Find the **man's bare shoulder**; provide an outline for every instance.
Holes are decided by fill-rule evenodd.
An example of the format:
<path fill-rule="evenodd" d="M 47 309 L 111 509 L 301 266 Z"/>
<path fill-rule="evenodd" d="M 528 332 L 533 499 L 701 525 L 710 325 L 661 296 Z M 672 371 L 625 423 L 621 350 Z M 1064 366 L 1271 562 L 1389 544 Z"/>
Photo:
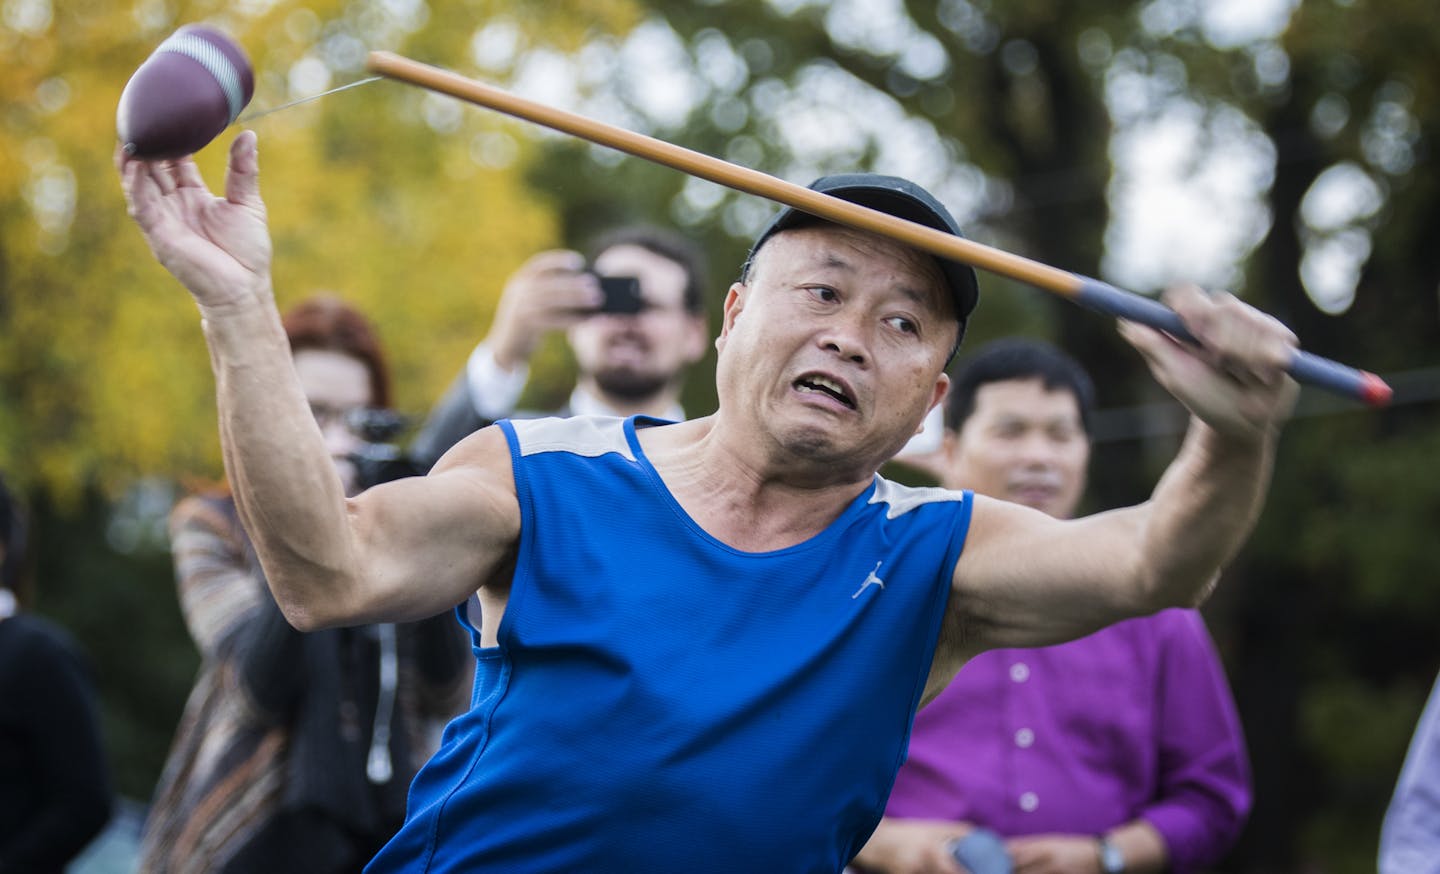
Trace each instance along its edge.
<path fill-rule="evenodd" d="M 351 572 L 357 581 L 348 599 L 327 605 L 314 627 L 377 621 L 414 621 L 449 609 L 492 581 L 512 559 L 522 523 L 505 438 L 498 428 L 487 428 L 454 445 L 426 476 L 403 477 L 369 488 L 347 502 L 355 556 Z"/>
<path fill-rule="evenodd" d="M 513 484 L 513 475 L 509 445 L 506 437 L 499 425 L 491 425 L 472 433 L 460 441 L 442 456 L 432 468 L 431 476 L 459 473 L 464 474 L 499 475 Z"/>
<path fill-rule="evenodd" d="M 518 529 L 519 514 L 514 473 L 509 443 L 499 425 L 492 425 L 471 434 L 452 447 L 434 466 L 425 480 L 430 487 L 428 494 L 431 498 L 455 501 L 462 512 L 480 512 L 496 521 L 506 520 L 499 530 Z"/>
<path fill-rule="evenodd" d="M 1031 528 L 1052 526 L 1059 521 L 1041 511 L 1027 506 L 981 494 L 975 492 L 973 496 L 972 519 L 972 532 L 978 528 L 979 532 L 1000 535 L 1017 530 L 1023 531 Z"/>

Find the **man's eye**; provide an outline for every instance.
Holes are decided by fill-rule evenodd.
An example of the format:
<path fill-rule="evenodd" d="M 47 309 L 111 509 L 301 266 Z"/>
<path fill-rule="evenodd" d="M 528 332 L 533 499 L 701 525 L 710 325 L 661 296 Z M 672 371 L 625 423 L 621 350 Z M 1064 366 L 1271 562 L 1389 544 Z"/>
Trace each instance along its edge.
<path fill-rule="evenodd" d="M 835 290 L 827 287 L 811 286 L 809 290 L 812 296 L 823 302 L 833 302 L 838 300 L 838 295 Z"/>
<path fill-rule="evenodd" d="M 918 334 L 919 330 L 918 324 L 912 320 L 906 317 L 896 316 L 889 319 L 889 323 L 898 330 L 904 333 L 913 334 Z"/>

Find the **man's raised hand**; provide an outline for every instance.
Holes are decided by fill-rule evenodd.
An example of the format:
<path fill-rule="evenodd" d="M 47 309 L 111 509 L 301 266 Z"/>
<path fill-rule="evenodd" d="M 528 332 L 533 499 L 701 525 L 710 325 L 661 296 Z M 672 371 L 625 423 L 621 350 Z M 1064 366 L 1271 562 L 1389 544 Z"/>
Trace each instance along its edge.
<path fill-rule="evenodd" d="M 1193 285 L 1167 290 L 1163 301 L 1177 312 L 1198 344 L 1184 343 L 1153 329 L 1135 323 L 1121 321 L 1121 334 L 1143 355 L 1155 379 L 1207 425 L 1228 437 L 1247 440 L 1261 439 L 1278 427 L 1290 414 L 1299 387 L 1284 371 L 1298 342 L 1294 334 L 1279 321 L 1225 293 L 1207 294 Z"/>
<path fill-rule="evenodd" d="M 270 299 L 270 267 L 272 250 L 264 206 L 259 193 L 256 135 L 244 130 L 231 145 L 224 198 L 215 196 L 208 190 L 192 157 L 171 161 L 146 162 L 129 157 L 117 147 L 116 160 L 128 209 L 158 261 L 189 290 L 203 311 Z"/>

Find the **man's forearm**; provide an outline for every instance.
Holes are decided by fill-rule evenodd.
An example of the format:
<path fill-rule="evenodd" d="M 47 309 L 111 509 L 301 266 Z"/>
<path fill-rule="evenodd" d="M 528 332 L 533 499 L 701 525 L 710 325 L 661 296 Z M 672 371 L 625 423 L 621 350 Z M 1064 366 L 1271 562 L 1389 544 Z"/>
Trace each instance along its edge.
<path fill-rule="evenodd" d="M 344 491 L 294 371 L 286 336 L 272 301 L 257 298 L 241 304 L 201 312 L 216 382 L 220 433 L 226 469 L 233 488 L 240 517 L 255 546 L 270 587 L 288 620 L 302 630 L 315 626 L 315 604 L 335 604 L 343 594 L 340 582 L 348 578 L 352 563 Z"/>
<path fill-rule="evenodd" d="M 1193 606 L 1206 598 L 1223 568 L 1245 542 L 1262 508 L 1271 476 L 1277 434 L 1269 433 L 1251 438 L 1237 438 L 1221 434 L 1193 417 L 1179 454 L 1163 476 L 1150 500 L 1143 533 L 1146 576 L 1154 593 L 1156 606 Z"/>

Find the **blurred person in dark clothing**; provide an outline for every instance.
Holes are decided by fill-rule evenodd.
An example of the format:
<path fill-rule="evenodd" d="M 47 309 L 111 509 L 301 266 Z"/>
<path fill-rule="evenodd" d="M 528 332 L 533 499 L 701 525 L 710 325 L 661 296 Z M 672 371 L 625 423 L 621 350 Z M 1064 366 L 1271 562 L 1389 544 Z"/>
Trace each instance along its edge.
<path fill-rule="evenodd" d="M 381 623 L 303 633 L 290 626 L 272 597 L 229 493 L 219 492 L 185 498 L 171 514 L 171 535 L 181 608 L 202 657 L 201 671 L 178 730 L 142 836 L 141 869 L 146 872 L 248 872 L 320 874 L 357 871 L 401 825 L 410 778 L 437 747 L 442 724 L 464 707 L 473 664 L 460 626 L 449 613 L 412 623 Z M 295 367 L 335 469 L 313 471 L 315 477 L 340 475 L 348 494 L 370 485 L 369 425 L 390 407 L 389 377 L 376 334 L 364 316 L 334 297 L 314 297 L 300 303 L 283 317 Z"/>
<path fill-rule="evenodd" d="M 20 609 L 17 595 L 26 539 L 25 521 L 20 507 L 0 479 L 0 874 L 58 874 L 102 829 L 111 816 L 112 797 L 90 673 L 75 642 L 60 627 Z"/>

